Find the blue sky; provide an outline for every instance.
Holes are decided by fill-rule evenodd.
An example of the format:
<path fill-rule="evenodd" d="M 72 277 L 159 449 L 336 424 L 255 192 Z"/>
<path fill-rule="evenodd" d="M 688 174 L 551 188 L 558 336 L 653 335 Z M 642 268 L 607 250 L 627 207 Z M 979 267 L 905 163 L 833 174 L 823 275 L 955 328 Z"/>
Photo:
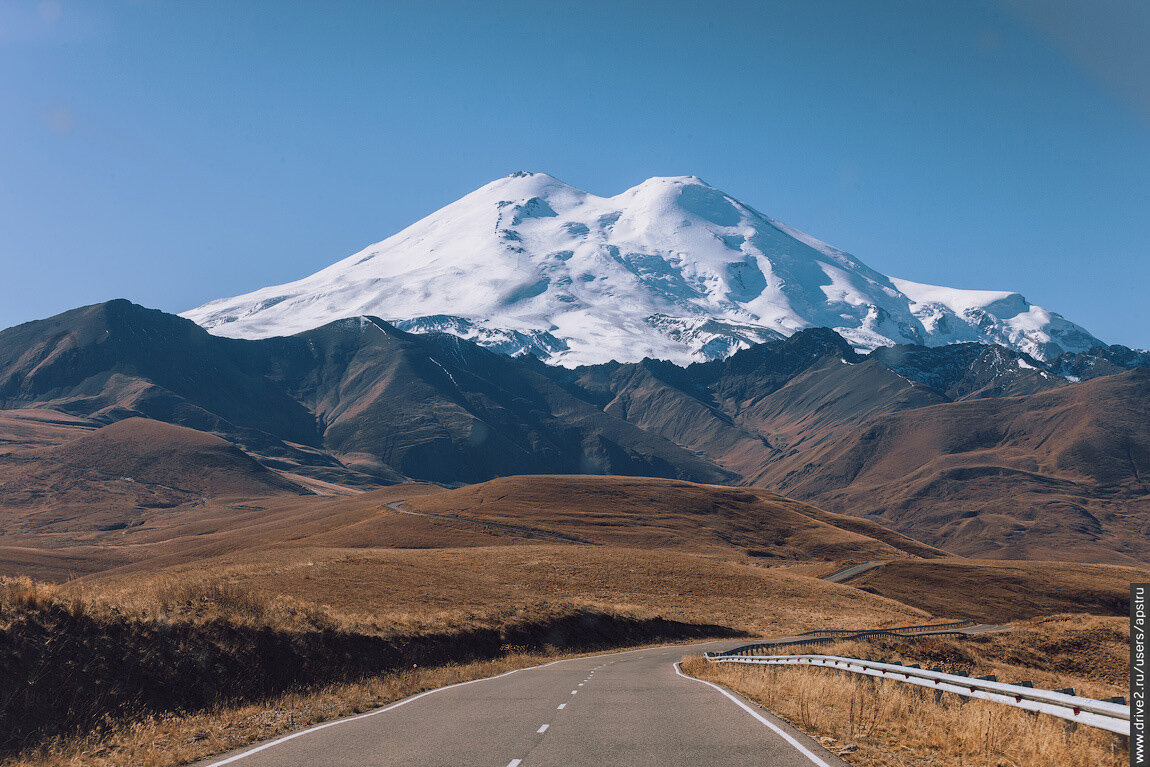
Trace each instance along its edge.
<path fill-rule="evenodd" d="M 117 296 L 170 311 L 304 276 L 388 235 L 492 179 L 520 169 L 544 171 L 595 194 L 612 195 L 653 175 L 697 175 L 763 212 L 851 252 L 879 271 L 911 280 L 965 288 L 1012 289 L 1086 327 L 1106 341 L 1150 348 L 1150 53 L 1150 7 L 1138 1 L 1006 0 L 999 2 L 578 2 L 213 2 L 0 0 L 0 328 Z"/>

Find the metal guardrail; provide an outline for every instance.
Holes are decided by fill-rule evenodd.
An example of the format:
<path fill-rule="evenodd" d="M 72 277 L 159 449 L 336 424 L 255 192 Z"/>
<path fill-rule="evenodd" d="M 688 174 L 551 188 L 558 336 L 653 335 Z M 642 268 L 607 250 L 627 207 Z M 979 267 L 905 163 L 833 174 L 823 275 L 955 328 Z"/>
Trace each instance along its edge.
<path fill-rule="evenodd" d="M 955 629 L 972 625 L 972 621 L 964 620 L 948 623 L 861 630 L 855 629 L 810 631 L 795 636 L 807 638 L 784 641 L 760 643 L 742 646 L 717 655 L 725 656 L 764 655 L 781 648 L 881 637 L 966 636 L 964 632 Z"/>
<path fill-rule="evenodd" d="M 876 631 L 910 633 L 919 633 L 925 631 L 936 631 L 942 629 L 960 628 L 972 625 L 973 621 L 965 619 L 963 620 L 940 624 L 923 624 L 910 626 L 892 627 L 885 629 L 869 629 L 865 631 Z M 836 630 L 819 630 L 806 632 L 795 636 L 838 637 L 860 633 L 860 629 L 838 629 Z"/>
<path fill-rule="evenodd" d="M 1125 736 L 1130 736 L 1130 706 L 1114 702 L 1104 701 L 1019 685 L 943 673 L 919 668 L 839 656 L 815 655 L 736 656 L 723 653 L 705 655 L 710 662 L 774 665 L 805 665 L 830 668 L 908 683 L 1008 705 L 1021 709 L 1049 714 L 1077 723 L 1100 728 Z"/>

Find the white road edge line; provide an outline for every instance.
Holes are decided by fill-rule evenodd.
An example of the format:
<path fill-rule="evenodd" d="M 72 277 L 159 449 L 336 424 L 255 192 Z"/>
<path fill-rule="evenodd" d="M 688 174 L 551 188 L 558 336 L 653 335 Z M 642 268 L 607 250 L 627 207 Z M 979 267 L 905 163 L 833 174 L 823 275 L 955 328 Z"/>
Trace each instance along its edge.
<path fill-rule="evenodd" d="M 828 763 L 813 753 L 792 736 L 776 725 L 765 718 L 730 692 L 716 684 L 683 674 L 677 662 L 673 664 L 676 674 L 683 678 L 698 682 L 709 686 L 720 692 L 744 710 L 761 723 L 774 731 L 812 762 L 819 767 L 832 767 Z"/>
<path fill-rule="evenodd" d="M 205 767 L 220 767 L 304 735 L 338 725 L 382 714 L 428 695 L 472 684 L 501 678 L 518 672 L 545 668 L 556 664 L 601 657 L 664 649 L 672 647 L 712 644 L 730 640 L 710 640 L 705 642 L 689 643 L 685 645 L 671 644 L 649 647 L 638 648 L 626 651 L 602 653 L 558 660 L 543 664 L 516 669 L 494 676 L 481 678 L 429 690 L 391 704 L 376 710 L 353 716 L 334 720 L 300 731 L 290 734 L 240 753 L 226 759 L 211 763 Z M 514 760 L 517 765 L 519 760 Z"/>
<path fill-rule="evenodd" d="M 544 724 L 535 732 L 538 734 L 543 733 L 548 729 L 550 725 L 548 724 Z"/>
<path fill-rule="evenodd" d="M 423 692 L 376 710 L 346 718 L 331 721 L 300 731 L 293 733 L 220 761 L 212 763 L 207 767 L 221 767 L 272 747 L 294 739 L 329 727 L 370 717 L 387 712 L 411 702 L 432 694 L 481 682 L 501 678 L 522 671 L 548 666 L 564 661 L 554 661 L 544 665 L 512 670 L 496 676 L 471 680 Z M 519 760 L 515 760 L 514 764 L 518 764 Z"/>

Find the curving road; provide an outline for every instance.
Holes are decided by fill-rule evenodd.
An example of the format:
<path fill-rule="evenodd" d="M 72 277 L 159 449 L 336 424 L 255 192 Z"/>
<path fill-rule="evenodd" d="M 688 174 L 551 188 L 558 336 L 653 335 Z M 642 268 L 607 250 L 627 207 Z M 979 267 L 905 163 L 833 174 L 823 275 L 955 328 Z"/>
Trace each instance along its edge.
<path fill-rule="evenodd" d="M 827 575 L 821 576 L 821 579 L 834 583 L 842 583 L 880 566 L 885 562 L 864 562 L 858 564 L 852 565 L 842 568 Z"/>
<path fill-rule="evenodd" d="M 199 762 L 199 767 L 234 765 L 238 767 L 552 767 L 696 767 L 713 764 L 734 767 L 845 767 L 849 766 L 788 725 L 722 688 L 681 675 L 674 664 L 684 655 L 733 647 L 725 641 L 636 650 L 562 661 L 424 693 L 363 715 L 324 724 L 260 745 Z"/>

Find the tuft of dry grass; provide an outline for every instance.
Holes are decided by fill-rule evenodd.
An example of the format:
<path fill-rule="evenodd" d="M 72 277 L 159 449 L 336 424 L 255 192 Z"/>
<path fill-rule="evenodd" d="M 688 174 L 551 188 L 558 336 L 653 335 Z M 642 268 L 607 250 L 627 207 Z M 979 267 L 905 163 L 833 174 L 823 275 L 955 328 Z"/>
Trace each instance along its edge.
<path fill-rule="evenodd" d="M 712 664 L 699 656 L 685 658 L 682 665 L 685 672 L 726 686 L 759 703 L 818 740 L 848 762 L 863 767 L 1081 767 L 1122 767 L 1127 760 L 1124 740 L 1097 728 L 1079 726 L 1051 716 L 1033 715 L 1019 709 L 892 681 L 827 669 L 803 667 Z"/>
<path fill-rule="evenodd" d="M 38 582 L 28 577 L 0 577 L 0 616 L 6 611 L 19 610 L 34 610 L 58 600 L 60 596 L 60 589 L 57 585 Z M 78 596 L 70 600 L 76 611 L 84 610 L 84 600 Z"/>

